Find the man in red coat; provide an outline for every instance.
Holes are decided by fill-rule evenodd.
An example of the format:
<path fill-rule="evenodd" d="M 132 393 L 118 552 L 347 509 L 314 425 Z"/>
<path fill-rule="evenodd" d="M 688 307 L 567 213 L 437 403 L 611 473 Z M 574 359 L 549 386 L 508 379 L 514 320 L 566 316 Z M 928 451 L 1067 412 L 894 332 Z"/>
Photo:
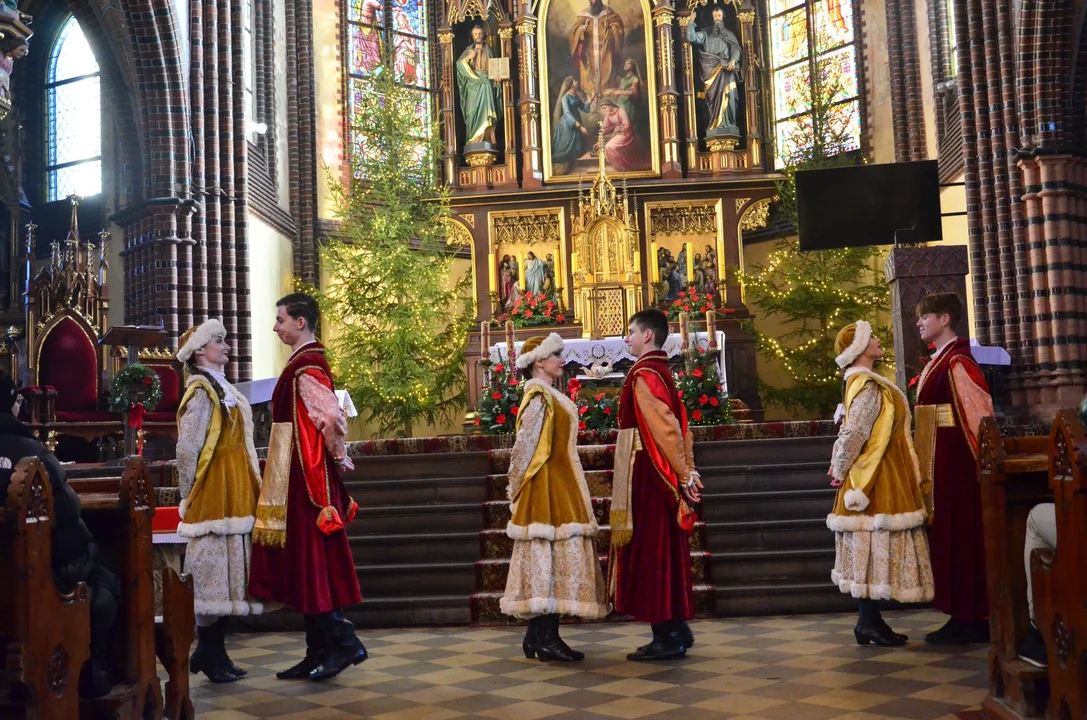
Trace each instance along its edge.
<path fill-rule="evenodd" d="M 253 536 L 249 593 L 258 598 L 287 605 L 304 615 L 307 648 L 304 660 L 276 675 L 280 679 L 325 680 L 368 658 L 366 650 L 354 633 L 354 625 L 343 616 L 342 608 L 362 601 L 345 527 L 353 518 L 358 507 L 344 489 L 339 473 L 354 470 L 345 447 L 346 419 L 335 396 L 332 375 L 322 347 L 313 334 L 318 322 L 318 306 L 313 296 L 294 292 L 277 302 L 276 333 L 293 351 L 276 385 L 272 400 L 272 429 Z"/>
<path fill-rule="evenodd" d="M 668 336 L 668 321 L 663 312 L 649 308 L 632 316 L 627 341 L 637 361 L 626 377 L 620 398 L 611 516 L 611 554 L 609 588 L 617 611 L 652 625 L 653 641 L 627 656 L 632 661 L 679 659 L 695 641 L 686 621 L 694 616 L 689 539 L 696 517 L 691 507 L 700 500 L 701 483 L 693 462 L 693 440 L 688 430 L 685 407 L 677 392 L 665 353 L 661 349 Z"/>
<path fill-rule="evenodd" d="M 930 548 L 935 585 L 934 608 L 952 616 L 942 628 L 926 636 L 925 641 L 941 645 L 989 642 L 988 607 L 981 500 L 976 459 L 980 421 L 994 412 L 986 380 L 972 356 L 968 340 L 957 338 L 954 328 L 963 316 L 962 300 L 954 292 L 925 296 L 918 306 L 918 327 L 922 341 L 935 345 L 936 351 L 919 378 L 915 411 L 915 446 L 923 475 L 933 482 L 933 506 L 930 510 Z"/>

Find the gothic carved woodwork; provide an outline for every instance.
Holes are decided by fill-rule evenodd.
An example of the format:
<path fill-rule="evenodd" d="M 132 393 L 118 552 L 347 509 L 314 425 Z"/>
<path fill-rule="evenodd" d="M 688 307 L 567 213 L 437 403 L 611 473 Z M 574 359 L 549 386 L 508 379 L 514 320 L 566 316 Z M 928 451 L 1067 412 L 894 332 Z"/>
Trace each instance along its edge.
<path fill-rule="evenodd" d="M 443 223 L 446 229 L 446 246 L 452 250 L 467 249 L 470 254 L 470 271 L 472 275 L 472 291 L 473 311 L 478 315 L 478 276 L 474 238 L 471 230 L 465 224 L 466 218 L 444 218 Z"/>
<path fill-rule="evenodd" d="M 700 291 L 720 297 L 729 305 L 729 297 L 721 288 L 727 287 L 725 267 L 729 254 L 724 235 L 724 206 L 720 199 L 693 201 L 646 202 L 647 230 L 650 242 L 648 264 L 655 302 L 674 300 L 681 287 L 672 279 L 677 276 L 662 277 L 662 268 L 673 267 L 691 287 L 697 287 Z"/>
<path fill-rule="evenodd" d="M 546 263 L 553 278 L 556 299 L 564 309 L 567 302 L 568 274 L 566 270 L 570 265 L 565 239 L 565 212 L 563 207 L 544 207 L 532 210 L 491 212 L 489 216 L 489 233 L 487 259 L 488 269 L 488 292 L 494 317 L 509 310 L 508 304 L 522 293 L 530 289 L 524 265 L 530 255 L 540 261 L 551 260 Z M 515 285 L 520 289 L 511 293 L 511 285 Z M 507 276 L 512 270 L 512 278 Z"/>
<path fill-rule="evenodd" d="M 676 104 L 677 93 L 674 84 L 676 72 L 674 60 L 673 27 L 674 11 L 671 7 L 664 6 L 653 9 L 653 16 L 659 53 L 659 60 L 657 65 L 658 81 L 658 103 L 659 109 L 661 166 L 662 176 L 666 178 L 682 176 L 678 134 L 678 118 Z"/>
<path fill-rule="evenodd" d="M 519 79 L 520 94 L 518 101 L 521 119 L 522 155 L 522 186 L 526 188 L 534 188 L 542 186 L 543 172 L 542 145 L 540 123 L 540 108 L 538 78 L 536 68 L 536 18 L 530 15 L 526 15 L 516 18 L 516 28 L 518 37 Z"/>
<path fill-rule="evenodd" d="M 766 227 L 768 221 L 770 206 L 773 201 L 777 200 L 777 195 L 772 198 L 768 198 L 762 199 L 748 205 L 741 214 L 740 211 L 745 200 L 740 199 L 736 200 L 737 212 L 740 216 L 740 229 L 743 231 L 755 230 Z"/>

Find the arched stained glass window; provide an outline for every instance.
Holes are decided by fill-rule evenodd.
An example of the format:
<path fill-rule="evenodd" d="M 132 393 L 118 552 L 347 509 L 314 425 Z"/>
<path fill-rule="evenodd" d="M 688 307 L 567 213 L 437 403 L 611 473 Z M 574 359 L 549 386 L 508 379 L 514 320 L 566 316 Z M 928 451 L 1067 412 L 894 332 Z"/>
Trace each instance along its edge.
<path fill-rule="evenodd" d="M 859 149 L 861 132 L 858 72 L 853 0 L 769 0 L 773 75 L 776 152 L 778 168 L 791 164 L 808 155 L 817 142 L 829 154 Z"/>
<path fill-rule="evenodd" d="M 102 144 L 100 70 L 93 52 L 76 19 L 71 16 L 63 26 L 51 50 L 48 60 L 46 82 L 46 168 L 48 201 L 56 201 L 73 194 L 85 197 L 100 193 L 102 188 Z"/>
<path fill-rule="evenodd" d="M 391 41 L 395 52 L 394 68 L 396 81 L 412 91 L 416 99 L 416 115 L 419 119 L 423 139 L 428 139 L 431 131 L 432 107 L 432 92 L 430 66 L 430 42 L 427 0 L 347 0 L 347 34 L 345 66 L 348 77 L 348 126 L 355 127 L 355 116 L 363 106 L 363 94 L 367 91 L 369 78 L 382 62 L 383 43 Z M 365 149 L 365 138 L 351 136 L 350 143 L 360 151 Z M 421 143 L 420 152 L 425 150 Z"/>

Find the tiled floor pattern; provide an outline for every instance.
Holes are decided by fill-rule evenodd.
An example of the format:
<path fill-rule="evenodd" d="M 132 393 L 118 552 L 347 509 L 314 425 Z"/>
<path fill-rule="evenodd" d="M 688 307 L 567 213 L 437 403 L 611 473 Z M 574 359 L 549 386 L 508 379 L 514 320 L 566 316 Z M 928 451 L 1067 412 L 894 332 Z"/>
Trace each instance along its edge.
<path fill-rule="evenodd" d="M 230 639 L 230 655 L 250 676 L 232 685 L 214 685 L 194 675 L 192 696 L 200 720 L 250 720 L 254 718 L 308 720 L 489 718 L 495 720 L 642 718 L 764 720 L 866 720 L 879 718 L 950 719 L 977 708 L 986 694 L 986 646 L 945 649 L 924 645 L 922 634 L 941 625 L 945 617 L 927 610 L 886 613 L 891 626 L 912 638 L 907 648 L 891 650 L 857 646 L 852 636 L 853 615 L 718 619 L 692 623 L 697 642 L 684 661 L 643 665 L 626 661 L 625 654 L 646 641 L 647 626 L 634 624 L 595 624 L 563 627 L 563 638 L 589 655 L 584 662 L 564 665 L 525 660 L 520 648 L 522 629 L 459 628 L 365 631 L 360 633 L 372 658 L 328 683 L 278 681 L 273 673 L 294 664 L 305 653 L 301 633 L 233 635 Z"/>

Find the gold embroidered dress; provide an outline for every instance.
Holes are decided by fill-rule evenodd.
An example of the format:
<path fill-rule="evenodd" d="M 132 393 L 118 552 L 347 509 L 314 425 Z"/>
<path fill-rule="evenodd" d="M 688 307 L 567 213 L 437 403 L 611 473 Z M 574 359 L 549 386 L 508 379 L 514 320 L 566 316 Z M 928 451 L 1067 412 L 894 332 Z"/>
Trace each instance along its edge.
<path fill-rule="evenodd" d="M 521 619 L 556 613 L 594 619 L 605 617 L 610 609 L 605 600 L 604 582 L 593 539 L 599 530 L 592 511 L 588 488 L 577 452 L 577 410 L 573 402 L 546 383 L 533 379 L 526 383 L 518 420 L 518 430 L 510 461 L 508 494 L 511 501 L 511 518 L 506 533 L 514 542 L 505 594 L 500 601 L 501 612 Z"/>
<path fill-rule="evenodd" d="M 853 367 L 846 371 L 845 417 L 832 454 L 831 474 L 842 483 L 827 523 L 836 536 L 836 555 L 832 578 L 842 592 L 858 598 L 891 599 L 903 602 L 927 602 L 933 598 L 934 585 L 925 525 L 931 500 L 931 485 L 924 486 L 910 433 L 910 412 L 906 396 L 891 382 L 867 368 Z"/>
<path fill-rule="evenodd" d="M 250 540 L 260 486 L 259 468 L 253 443 L 253 423 L 249 403 L 222 376 L 205 369 L 209 376 L 191 375 L 186 382 L 186 391 L 178 411 L 179 437 L 177 447 L 177 462 L 182 499 L 179 510 L 181 520 L 176 533 L 188 539 L 184 571 L 194 577 L 195 614 L 216 616 L 258 614 L 264 611 L 264 605 L 248 595 L 251 544 Z M 225 397 L 222 402 L 211 381 L 218 383 Z"/>

